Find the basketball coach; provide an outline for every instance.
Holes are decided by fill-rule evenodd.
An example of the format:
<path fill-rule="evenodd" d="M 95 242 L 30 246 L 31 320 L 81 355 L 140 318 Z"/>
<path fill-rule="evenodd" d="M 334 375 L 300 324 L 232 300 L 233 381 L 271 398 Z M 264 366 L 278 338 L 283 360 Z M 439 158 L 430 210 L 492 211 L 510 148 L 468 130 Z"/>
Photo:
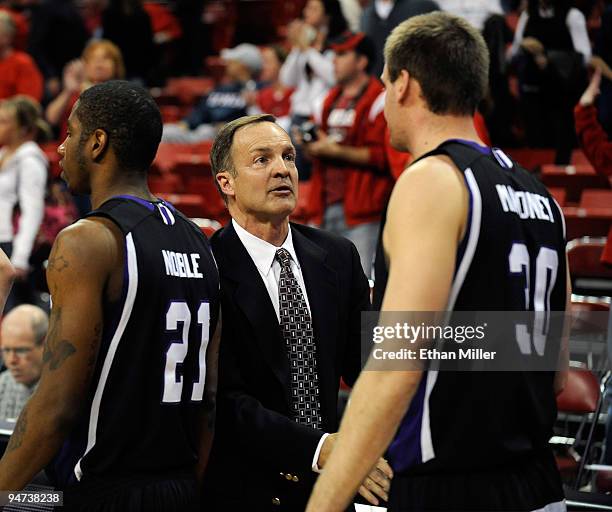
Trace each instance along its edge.
<path fill-rule="evenodd" d="M 213 236 L 212 247 L 220 270 L 224 324 L 220 355 L 218 411 L 215 442 L 208 472 L 206 498 L 207 510 L 303 511 L 318 472 L 323 468 L 335 441 L 338 424 L 337 401 L 340 378 L 352 386 L 360 371 L 360 314 L 370 308 L 368 282 L 363 272 L 357 250 L 348 240 L 311 227 L 290 223 L 288 217 L 296 207 L 298 174 L 295 164 L 295 150 L 286 132 L 276 124 L 273 115 L 245 116 L 224 126 L 215 139 L 211 153 L 212 172 L 232 218 L 229 224 Z M 392 473 L 390 467 L 381 459 L 361 486 L 360 493 L 374 503 L 386 498 Z"/>

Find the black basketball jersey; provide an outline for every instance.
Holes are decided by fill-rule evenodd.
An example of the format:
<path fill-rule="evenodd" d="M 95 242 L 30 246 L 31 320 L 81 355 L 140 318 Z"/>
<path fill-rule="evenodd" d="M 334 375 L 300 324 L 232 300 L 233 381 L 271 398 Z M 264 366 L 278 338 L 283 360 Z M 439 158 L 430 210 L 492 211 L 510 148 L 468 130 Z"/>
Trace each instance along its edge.
<path fill-rule="evenodd" d="M 565 228 L 561 210 L 542 184 L 500 150 L 480 146 L 468 141 L 450 140 L 424 156 L 447 155 L 463 174 L 469 195 L 469 209 L 465 236 L 457 249 L 456 264 L 447 311 L 561 311 L 565 309 L 566 291 Z M 425 371 L 419 387 L 389 449 L 389 457 L 396 472 L 419 474 L 480 470 L 542 454 L 549 460 L 548 444 L 556 414 L 553 372 L 459 372 Z M 379 239 L 375 268 L 376 305 L 379 309 L 388 276 L 382 245 Z"/>
<path fill-rule="evenodd" d="M 109 200 L 87 216 L 108 218 L 118 226 L 125 236 L 125 259 L 122 297 L 118 303 L 104 304 L 104 320 L 101 345 L 88 401 L 81 419 L 48 469 L 51 479 L 61 488 L 93 479 L 100 480 L 149 475 L 161 478 L 192 471 L 197 458 L 198 444 L 196 416 L 203 405 L 207 347 L 217 325 L 219 305 L 219 275 L 208 241 L 195 225 L 170 205 L 162 201 L 154 203 L 130 196 L 118 196 Z"/>

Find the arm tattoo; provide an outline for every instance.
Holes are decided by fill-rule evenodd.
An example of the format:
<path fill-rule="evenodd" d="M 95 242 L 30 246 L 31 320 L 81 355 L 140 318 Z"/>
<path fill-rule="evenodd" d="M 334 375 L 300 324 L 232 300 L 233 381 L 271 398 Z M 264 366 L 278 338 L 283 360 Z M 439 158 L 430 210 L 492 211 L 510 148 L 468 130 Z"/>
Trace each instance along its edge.
<path fill-rule="evenodd" d="M 48 365 L 50 370 L 56 370 L 62 366 L 66 359 L 76 352 L 76 348 L 69 340 L 61 339 L 62 307 L 55 307 L 52 312 L 48 334 L 45 344 L 43 355 L 43 365 Z"/>
<path fill-rule="evenodd" d="M 59 255 L 54 257 L 48 261 L 47 269 L 51 271 L 55 271 L 59 273 L 66 269 L 69 265 L 68 261 L 64 257 L 63 255 Z"/>
<path fill-rule="evenodd" d="M 26 433 L 27 427 L 28 405 L 27 403 L 22 411 L 16 424 L 13 432 L 6 448 L 5 453 L 8 453 L 14 450 L 19 448 L 21 446 Z"/>

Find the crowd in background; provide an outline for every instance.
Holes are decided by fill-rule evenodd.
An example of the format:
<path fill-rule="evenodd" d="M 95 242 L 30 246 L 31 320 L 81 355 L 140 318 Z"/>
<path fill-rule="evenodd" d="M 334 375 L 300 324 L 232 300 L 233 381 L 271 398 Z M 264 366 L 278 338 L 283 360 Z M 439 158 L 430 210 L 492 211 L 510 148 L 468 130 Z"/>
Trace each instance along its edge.
<path fill-rule="evenodd" d="M 364 269 L 368 274 L 378 234 L 378 226 L 394 181 L 411 158 L 391 149 L 383 113 L 384 91 L 379 78 L 384 69 L 383 48 L 386 37 L 395 26 L 408 17 L 439 9 L 463 16 L 482 32 L 490 51 L 490 94 L 473 119 L 483 142 L 497 146 L 545 147 L 555 149 L 555 163 L 568 164 L 572 150 L 580 144 L 598 171 L 612 173 L 612 153 L 609 140 L 612 129 L 612 1 L 528 0 L 313 0 L 289 2 L 259 2 L 184 0 L 152 2 L 137 0 L 1 0 L 0 9 L 0 245 L 10 256 L 19 277 L 6 311 L 25 301 L 48 308 L 43 266 L 56 234 L 88 209 L 86 201 L 73 199 L 59 179 L 48 179 L 48 157 L 38 144 L 66 138 L 68 117 L 80 93 L 92 85 L 112 79 L 133 80 L 158 90 L 176 76 L 210 76 L 215 83 L 180 119 L 165 119 L 163 143 L 192 144 L 212 140 L 219 126 L 246 114 L 272 113 L 290 134 L 298 150 L 298 167 L 305 192 L 301 212 L 309 222 L 350 238 L 359 250 Z M 245 9 L 256 3 L 284 11 L 279 16 L 251 16 Z"/>

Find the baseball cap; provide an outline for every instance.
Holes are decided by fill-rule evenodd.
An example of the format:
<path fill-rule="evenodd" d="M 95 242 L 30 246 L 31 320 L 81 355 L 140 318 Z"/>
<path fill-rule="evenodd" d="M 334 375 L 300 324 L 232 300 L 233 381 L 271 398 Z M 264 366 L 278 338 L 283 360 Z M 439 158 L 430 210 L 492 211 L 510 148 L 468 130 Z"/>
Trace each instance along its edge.
<path fill-rule="evenodd" d="M 258 73 L 262 67 L 262 59 L 260 50 L 255 45 L 244 43 L 230 49 L 223 49 L 221 52 L 221 57 L 225 60 L 234 60 L 240 62 L 250 69 L 254 73 Z"/>

